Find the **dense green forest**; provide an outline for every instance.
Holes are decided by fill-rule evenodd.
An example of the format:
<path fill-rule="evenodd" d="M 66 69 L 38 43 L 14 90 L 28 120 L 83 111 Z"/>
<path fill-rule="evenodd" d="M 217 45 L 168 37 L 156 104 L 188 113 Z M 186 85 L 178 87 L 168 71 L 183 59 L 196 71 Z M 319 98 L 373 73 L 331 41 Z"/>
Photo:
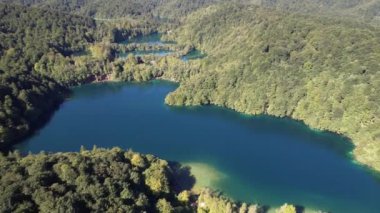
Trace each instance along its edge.
<path fill-rule="evenodd" d="M 117 212 L 140 212 L 144 211 L 153 212 L 188 212 L 192 210 L 190 206 L 190 196 L 183 196 L 188 192 L 181 189 L 175 181 L 180 180 L 178 176 L 187 174 L 185 168 L 175 168 L 165 161 L 150 155 L 144 155 L 115 148 L 111 150 L 95 149 L 89 151 L 82 149 L 79 153 L 67 153 L 47 154 L 43 153 L 21 157 L 19 153 L 12 153 L 7 156 L 0 156 L 1 170 L 2 174 L 0 184 L 1 192 L 0 212 Z M 187 182 L 192 183 L 192 179 L 189 175 Z"/>
<path fill-rule="evenodd" d="M 163 21 L 169 21 L 177 22 L 179 18 L 184 16 L 193 11 L 200 8 L 220 1 L 221 0 L 193 0 L 189 1 L 175 0 L 159 0 L 155 1 L 149 0 L 114 0 L 108 1 L 106 4 L 101 0 L 88 1 L 60 0 L 2 0 L 0 2 L 7 3 L 18 4 L 53 10 L 98 18 L 100 20 L 124 20 L 139 19 Z"/>
<path fill-rule="evenodd" d="M 51 0 L 19 1 L 1 0 L 0 9 L 0 144 L 2 148 L 20 140 L 44 123 L 69 93 L 70 86 L 106 80 L 145 81 L 159 78 L 179 82 L 181 87 L 166 97 L 166 103 L 172 105 L 202 105 L 212 104 L 230 108 L 248 114 L 267 114 L 301 120 L 314 128 L 336 132 L 350 138 L 355 146 L 354 154 L 358 161 L 375 169 L 380 170 L 380 34 L 380 30 L 376 25 L 379 20 L 379 2 L 374 0 L 319 1 L 257 0 L 243 0 L 230 3 L 220 0 L 205 0 L 183 1 L 178 0 L 142 1 L 133 0 L 123 1 L 73 1 Z M 187 212 L 263 212 L 260 206 L 236 203 L 208 189 L 196 194 L 180 187 L 178 173 L 179 166 L 154 157 L 117 149 L 108 150 L 96 149 L 91 151 L 82 150 L 78 153 L 37 154 L 23 157 L 17 152 L 0 156 L 1 172 L 0 186 L 2 191 L 0 211 L 9 212 L 39 211 L 48 212 L 65 210 L 76 211 Z M 129 38 L 150 33 L 161 31 L 165 40 L 174 40 L 178 43 L 157 47 L 142 45 L 119 45 L 114 43 Z M 130 55 L 124 59 L 117 57 L 118 53 L 135 50 L 150 50 L 156 48 L 172 50 L 174 53 L 164 57 L 150 55 L 137 57 Z M 207 54 L 207 58 L 185 62 L 180 58 L 195 48 Z M 280 212 L 295 212 L 295 207 L 285 204 Z M 9 3 L 17 3 L 27 6 L 16 6 Z M 323 17 L 313 16 L 323 12 Z"/>
<path fill-rule="evenodd" d="M 264 113 L 282 117 L 286 116 L 301 120 L 312 127 L 337 132 L 349 137 L 356 146 L 354 153 L 357 160 L 378 170 L 380 169 L 380 99 L 378 95 L 380 91 L 380 29 L 359 22 L 343 21 L 277 12 L 252 6 L 240 6 L 233 4 L 223 4 L 209 7 L 196 12 L 189 16 L 184 25 L 177 30 L 174 37 L 181 43 L 189 43 L 206 52 L 208 56 L 203 60 L 201 73 L 182 82 L 178 90 L 168 96 L 165 102 L 176 105 L 214 104 L 234 109 L 249 114 L 260 114 Z"/>
<path fill-rule="evenodd" d="M 37 7 L 62 11 L 104 19 L 146 19 L 164 21 L 178 22 L 183 17 L 200 8 L 221 2 L 228 3 L 236 3 L 248 5 L 257 5 L 283 11 L 312 14 L 320 16 L 321 14 L 328 16 L 356 19 L 378 25 L 380 22 L 380 1 L 376 0 L 343 0 L 339 1 L 333 0 L 193 0 L 189 1 L 177 0 L 161 0 L 157 1 L 145 0 L 128 0 L 124 1 L 118 0 L 109 0 L 106 5 L 102 0 L 87 1 L 59 0 L 1 0 L 1 2 Z"/>
<path fill-rule="evenodd" d="M 367 23 L 379 24 L 380 20 L 380 1 L 376 0 L 338 0 L 340 1 L 332 0 L 252 0 L 251 2 L 254 4 L 265 7 L 272 8 L 279 10 L 312 14 L 318 15 L 320 16 L 322 14 L 337 17 L 359 19 L 359 20 L 369 22 Z"/>
<path fill-rule="evenodd" d="M 64 97 L 68 90 L 51 77 L 54 75 L 44 75 L 34 70 L 35 64 L 40 63 L 46 56 L 58 56 L 64 59 L 67 56 L 83 49 L 88 42 L 93 42 L 96 38 L 94 32 L 95 26 L 95 22 L 88 18 L 57 13 L 55 12 L 9 5 L 0 4 L 0 94 L 0 141 L 1 146 L 7 145 L 23 137 L 49 117 L 50 112 L 62 102 Z M 68 74 L 60 70 L 60 76 L 64 76 Z"/>

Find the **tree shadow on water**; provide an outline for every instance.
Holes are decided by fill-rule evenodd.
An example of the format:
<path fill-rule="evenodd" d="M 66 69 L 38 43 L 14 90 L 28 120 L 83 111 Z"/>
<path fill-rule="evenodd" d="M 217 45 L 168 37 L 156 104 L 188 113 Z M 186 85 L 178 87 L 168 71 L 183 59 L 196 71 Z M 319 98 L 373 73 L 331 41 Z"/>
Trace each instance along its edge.
<path fill-rule="evenodd" d="M 305 212 L 305 208 L 303 206 L 299 205 L 295 205 L 296 211 L 297 213 L 301 213 Z"/>
<path fill-rule="evenodd" d="M 190 190 L 194 187 L 195 183 L 195 178 L 191 173 L 191 168 L 188 166 L 181 165 L 180 163 L 172 161 L 169 162 L 169 167 L 171 168 L 173 176 L 173 180 L 172 181 L 173 187 L 176 192 L 180 192 L 186 190 Z"/>

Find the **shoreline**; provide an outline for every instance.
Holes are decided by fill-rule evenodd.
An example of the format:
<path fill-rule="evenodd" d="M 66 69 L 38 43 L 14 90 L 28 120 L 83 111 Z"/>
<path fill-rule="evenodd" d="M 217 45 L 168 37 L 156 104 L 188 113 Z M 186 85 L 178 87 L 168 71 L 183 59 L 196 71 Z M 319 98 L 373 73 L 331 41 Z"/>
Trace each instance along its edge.
<path fill-rule="evenodd" d="M 233 112 L 239 113 L 242 117 L 251 118 L 255 117 L 268 116 L 280 119 L 288 119 L 292 121 L 298 122 L 300 124 L 305 126 L 311 131 L 324 134 L 324 133 L 337 135 L 337 136 L 341 137 L 350 144 L 345 144 L 353 147 L 349 151 L 344 153 L 345 157 L 349 160 L 354 164 L 359 166 L 369 172 L 377 178 L 380 179 L 380 170 L 377 169 L 359 161 L 355 153 L 355 148 L 356 146 L 352 139 L 348 136 L 339 132 L 332 131 L 327 129 L 322 129 L 308 124 L 303 120 L 294 118 L 290 116 L 279 116 L 267 113 L 250 114 L 227 106 L 224 106 L 213 103 L 206 104 L 192 105 L 186 106 L 188 105 L 176 105 L 168 104 L 165 100 L 164 103 L 165 104 L 172 107 L 189 107 L 208 106 L 212 106 L 219 107 L 223 109 L 230 110 Z M 174 90 L 172 92 L 176 91 L 180 86 L 180 82 L 173 79 L 165 78 L 163 73 L 163 76 L 156 77 L 152 79 L 144 82 L 148 82 L 157 81 L 166 81 L 178 84 L 178 87 Z M 88 84 L 106 83 L 122 82 L 128 83 L 128 81 L 124 81 L 110 78 L 112 74 L 107 74 L 108 78 L 98 81 L 93 81 Z M 143 82 L 131 81 L 129 83 L 135 82 L 136 83 L 143 83 Z M 165 99 L 170 93 L 166 94 Z"/>

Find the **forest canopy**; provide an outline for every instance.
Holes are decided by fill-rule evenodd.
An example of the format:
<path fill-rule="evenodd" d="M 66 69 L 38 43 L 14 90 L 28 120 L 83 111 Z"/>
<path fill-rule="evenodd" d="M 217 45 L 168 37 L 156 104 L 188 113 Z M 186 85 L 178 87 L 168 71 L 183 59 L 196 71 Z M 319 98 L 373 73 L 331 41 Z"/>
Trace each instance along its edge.
<path fill-rule="evenodd" d="M 355 146 L 354 154 L 358 161 L 380 171 L 380 55 L 379 2 L 375 0 L 319 1 L 301 0 L 238 0 L 234 1 L 212 0 L 183 1 L 179 0 L 151 0 L 73 1 L 52 0 L 22 1 L 1 0 L 0 9 L 0 148 L 9 146 L 25 137 L 43 124 L 69 93 L 70 87 L 82 84 L 108 80 L 131 81 L 147 81 L 158 78 L 179 82 L 181 87 L 166 97 L 166 103 L 172 105 L 203 105 L 212 104 L 230 108 L 248 114 L 267 114 L 301 120 L 313 128 L 335 132 L 351 138 Z M 0 155 L 0 191 L 0 212 L 52 212 L 56 211 L 133 212 L 263 212 L 260 206 L 234 202 L 211 190 L 204 190 L 197 194 L 179 187 L 177 173 L 181 166 L 152 156 L 117 149 L 107 150 L 95 148 L 91 151 L 83 149 L 78 153 L 41 154 L 21 156 L 17 151 L 8 155 Z M 162 31 L 164 39 L 177 41 L 171 45 L 154 47 L 141 44 L 121 46 L 115 42 L 158 31 Z M 145 56 L 118 58 L 120 52 L 138 50 L 154 50 L 160 48 L 176 52 L 165 57 Z M 208 56 L 198 60 L 184 62 L 180 57 L 196 49 Z M 285 204 L 280 212 L 295 212 L 295 206 Z M 321 13 L 323 17 L 314 16 Z"/>

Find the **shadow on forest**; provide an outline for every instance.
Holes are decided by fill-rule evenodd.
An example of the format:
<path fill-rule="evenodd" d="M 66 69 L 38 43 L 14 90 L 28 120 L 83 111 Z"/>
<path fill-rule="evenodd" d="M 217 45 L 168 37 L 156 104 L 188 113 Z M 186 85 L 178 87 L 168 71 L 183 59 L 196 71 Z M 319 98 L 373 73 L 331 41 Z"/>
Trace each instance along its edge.
<path fill-rule="evenodd" d="M 195 178 L 191 173 L 191 168 L 188 166 L 181 165 L 180 163 L 172 161 L 169 162 L 169 167 L 171 168 L 173 176 L 172 180 L 173 180 L 172 184 L 174 189 L 177 193 L 182 191 L 185 190 L 190 190 L 194 187 L 195 183 Z"/>

